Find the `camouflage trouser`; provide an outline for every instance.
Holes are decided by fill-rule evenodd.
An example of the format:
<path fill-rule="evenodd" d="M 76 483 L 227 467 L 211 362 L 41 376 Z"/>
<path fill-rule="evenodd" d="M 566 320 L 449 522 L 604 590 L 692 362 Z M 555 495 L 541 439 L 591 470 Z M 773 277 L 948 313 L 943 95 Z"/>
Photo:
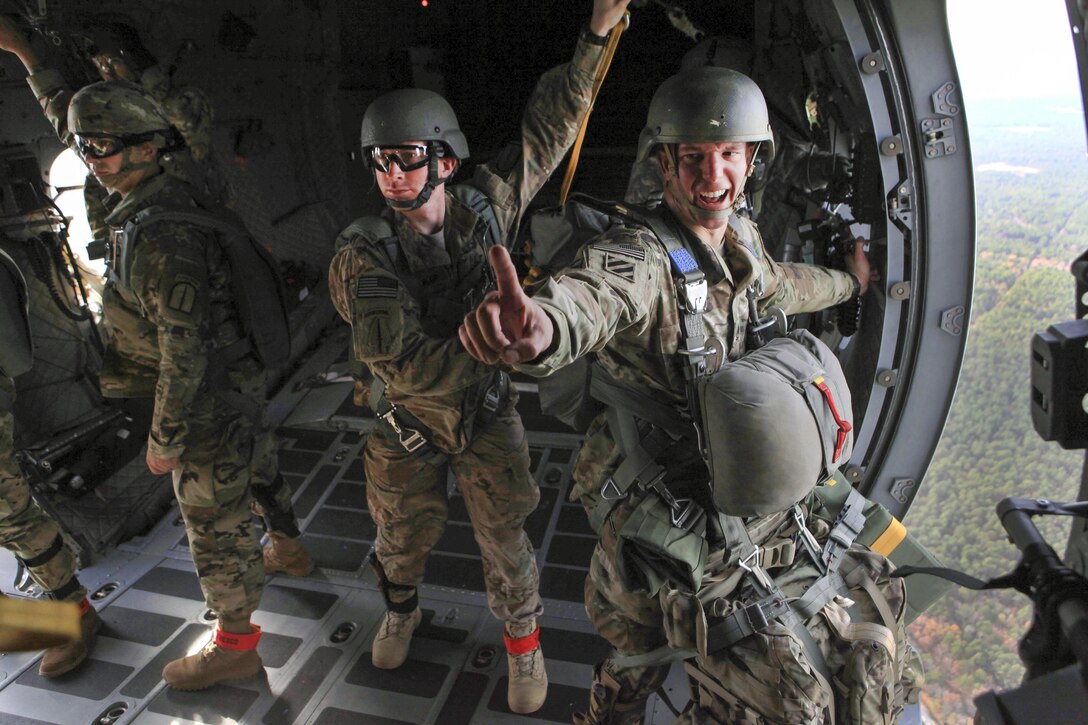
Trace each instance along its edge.
<path fill-rule="evenodd" d="M 634 505 L 626 501 L 616 507 L 602 528 L 590 562 L 590 569 L 585 582 L 584 598 L 587 616 L 599 634 L 612 644 L 621 655 L 635 655 L 647 653 L 667 643 L 659 600 L 645 591 L 633 591 L 625 585 L 619 569 L 616 534 L 631 515 Z M 646 701 L 665 679 L 669 670 L 669 665 L 619 668 L 610 658 L 597 665 L 594 682 L 605 679 L 614 692 L 609 696 L 612 703 L 606 706 L 595 694 L 589 712 L 601 722 L 609 722 L 602 714 L 608 710 L 616 723 L 637 717 L 644 709 Z M 574 470 L 575 485 L 571 492 L 590 515 L 600 499 L 599 491 L 622 460 L 622 455 L 608 434 L 605 416 L 601 414 L 589 427 Z M 594 688 L 603 694 L 608 688 Z"/>
<path fill-rule="evenodd" d="M 252 470 L 251 491 L 255 503 L 254 510 L 263 519 L 266 530 L 276 532 L 292 538 L 298 537 L 300 533 L 293 509 L 292 492 L 279 471 L 278 454 L 279 441 L 271 429 L 262 429 L 256 433 Z"/>
<path fill-rule="evenodd" d="M 263 588 L 265 575 L 261 549 L 251 519 L 249 486 L 255 474 L 252 469 L 255 443 L 253 427 L 240 416 L 223 416 L 220 408 L 222 434 L 218 439 L 202 437 L 201 443 L 188 445 L 181 457 L 181 466 L 173 472 L 174 489 L 185 524 L 192 557 L 208 607 L 224 619 L 243 619 L 257 609 Z"/>
<path fill-rule="evenodd" d="M 75 556 L 61 539 L 59 526 L 51 517 L 45 514 L 35 501 L 13 455 L 13 415 L 0 409 L 0 544 L 25 563 L 30 576 L 47 594 L 64 589 L 62 599 L 79 602 L 87 593 L 75 578 Z M 0 381 L 0 397 L 5 396 L 4 383 Z"/>
<path fill-rule="evenodd" d="M 444 456 L 409 453 L 380 425 L 369 436 L 364 456 L 368 507 L 377 525 L 376 554 L 391 583 L 416 587 L 423 581 L 425 561 L 441 535 L 448 515 L 446 480 L 451 469 L 466 505 L 482 557 L 489 604 L 494 616 L 503 621 L 522 621 L 542 613 L 538 572 L 533 548 L 524 529 L 524 522 L 539 504 L 539 490 L 531 475 L 527 441 L 523 425 L 512 404 L 508 403 L 463 452 Z"/>

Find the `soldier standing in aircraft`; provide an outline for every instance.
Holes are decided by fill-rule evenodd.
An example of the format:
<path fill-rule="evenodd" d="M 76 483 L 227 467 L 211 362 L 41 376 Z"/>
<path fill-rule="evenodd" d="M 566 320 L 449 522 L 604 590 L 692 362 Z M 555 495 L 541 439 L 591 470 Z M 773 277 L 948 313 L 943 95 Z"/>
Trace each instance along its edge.
<path fill-rule="evenodd" d="M 747 334 L 753 315 L 775 306 L 788 313 L 820 310 L 865 292 L 871 273 L 860 241 L 847 274 L 814 266 L 777 263 L 767 255 L 755 224 L 735 211 L 743 204 L 743 187 L 761 147 L 772 143 L 765 99 L 753 80 L 725 68 L 705 67 L 686 70 L 664 82 L 653 98 L 639 143 L 638 160 L 656 158 L 665 181 L 664 203 L 655 214 L 680 249 L 667 254 L 664 235 L 639 222 L 614 227 L 584 247 L 571 266 L 543 283 L 530 299 L 524 294 L 506 249 L 489 250 L 499 288 L 465 319 L 459 333 L 469 355 L 484 363 L 504 362 L 523 372 L 543 377 L 593 352 L 600 367 L 622 388 L 640 391 L 648 405 L 681 412 L 688 410 L 688 365 L 701 366 L 699 375 L 713 372 L 751 347 Z M 618 567 L 617 535 L 631 509 L 604 504 L 597 517 L 593 514 L 603 499 L 618 500 L 604 492 L 625 458 L 619 431 L 612 431 L 604 412 L 589 427 L 575 470 L 571 499 L 582 501 L 600 535 L 586 584 L 586 610 L 596 629 L 624 655 L 644 654 L 665 644 L 659 604 L 648 592 L 625 589 Z M 617 667 L 610 658 L 596 666 L 587 723 L 641 723 L 647 698 L 664 681 L 668 666 Z M 698 480 L 707 476 L 693 429 L 660 459 L 670 478 Z M 705 274 L 701 288 L 677 276 L 676 263 Z M 688 342 L 705 337 L 705 346 L 688 351 Z"/>
<path fill-rule="evenodd" d="M 63 540 L 58 523 L 43 511 L 35 501 L 13 455 L 13 409 L 15 390 L 12 378 L 28 370 L 32 357 L 32 346 L 29 332 L 28 295 L 22 274 L 10 256 L 0 250 L 0 319 L 3 338 L 0 342 L 0 545 L 12 552 L 26 567 L 31 577 L 49 599 L 76 602 L 81 610 L 81 638 L 72 642 L 53 646 L 45 650 L 38 671 L 43 677 L 54 678 L 70 671 L 83 662 L 100 621 L 75 573 L 76 557 Z"/>
<path fill-rule="evenodd" d="M 369 398 L 381 422 L 368 438 L 365 455 L 369 509 L 378 527 L 374 564 L 388 609 L 372 648 L 373 665 L 382 668 L 398 668 L 407 657 L 411 636 L 421 620 L 417 589 L 423 578 L 425 561 L 441 535 L 447 516 L 446 474 L 451 468 L 465 500 L 482 556 L 489 603 L 493 614 L 503 622 L 509 665 L 508 703 L 512 711 L 528 714 L 542 707 L 548 687 L 536 620 L 542 611 L 535 555 L 523 524 L 540 499 L 530 470 L 526 436 L 515 406 L 517 397 L 504 373 L 465 356 L 455 336 L 460 319 L 490 283 L 485 256 L 487 246 L 507 244 L 527 206 L 573 143 L 591 101 L 592 85 L 608 33 L 622 18 L 628 0 L 595 0 L 589 27 L 582 32 L 572 62 L 544 74 L 529 102 L 522 121 L 522 139 L 491 163 L 478 167 L 470 183 L 447 188 L 446 183 L 469 151 L 450 104 L 435 93 L 418 89 L 395 90 L 373 101 L 362 121 L 362 147 L 389 208 L 384 218 L 359 219 L 341 234 L 330 272 L 330 287 L 337 310 L 352 326 L 354 355 L 373 372 Z"/>
<path fill-rule="evenodd" d="M 244 338 L 224 253 L 210 230 L 188 222 L 167 220 L 141 225 L 134 235 L 114 235 L 127 254 L 115 254 L 114 285 L 126 304 L 139 311 L 153 335 L 140 350 L 145 364 L 157 371 L 154 408 L 146 455 L 149 469 L 155 474 L 171 473 L 197 573 L 208 607 L 219 617 L 214 638 L 201 652 L 168 663 L 162 673 L 169 686 L 185 690 L 203 689 L 220 682 L 253 676 L 263 668 L 256 647 L 261 630 L 249 620 L 259 603 L 265 575 L 260 546 L 250 518 L 250 487 L 255 468 L 256 423 L 227 400 L 228 396 L 245 396 L 259 408 L 264 403 L 264 373 L 252 352 L 225 366 L 229 389 L 221 394 L 209 383 L 215 354 Z M 97 179 L 121 199 L 106 221 L 116 231 L 139 212 L 153 206 L 200 208 L 203 201 L 189 185 L 162 171 L 159 155 L 181 140 L 156 102 L 138 86 L 122 81 L 106 81 L 87 86 L 72 97 L 66 121 L 77 149 Z"/>
<path fill-rule="evenodd" d="M 159 163 L 164 173 L 192 184 L 202 198 L 225 202 L 226 191 L 214 163 L 211 146 L 212 108 L 205 94 L 196 88 L 174 85 L 166 71 L 143 46 L 135 29 L 121 23 L 109 23 L 96 28 L 95 64 L 104 80 L 135 81 L 158 105 L 165 117 L 181 134 L 184 144 L 178 144 L 160 156 Z M 107 284 L 102 295 L 103 317 L 109 338 L 99 378 L 102 395 L 111 398 L 153 398 L 159 373 L 156 364 L 156 329 L 112 282 Z M 258 431 L 257 467 L 251 484 L 258 511 L 264 521 L 270 544 L 263 553 L 266 572 L 305 576 L 313 570 L 313 561 L 300 543 L 300 534 L 292 507 L 290 488 L 279 473 L 275 437 L 271 430 Z M 18 26 L 0 14 L 0 48 L 16 55 L 28 71 L 27 81 L 61 141 L 75 150 L 76 145 L 66 117 L 73 94 L 56 70 L 48 68 Z M 107 188 L 93 177 L 84 187 L 90 225 L 96 239 L 109 237 L 107 217 L 118 200 L 106 198 Z"/>

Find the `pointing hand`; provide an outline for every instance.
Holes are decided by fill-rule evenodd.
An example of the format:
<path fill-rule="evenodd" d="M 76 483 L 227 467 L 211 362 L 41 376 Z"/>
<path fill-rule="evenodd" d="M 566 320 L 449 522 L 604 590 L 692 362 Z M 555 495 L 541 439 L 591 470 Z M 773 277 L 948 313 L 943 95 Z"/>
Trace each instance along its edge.
<path fill-rule="evenodd" d="M 481 362 L 493 364 L 501 360 L 509 365 L 535 359 L 551 344 L 554 333 L 553 323 L 541 306 L 532 301 L 523 290 L 508 251 L 502 246 L 492 246 L 488 253 L 488 259 L 494 271 L 498 289 L 487 294 L 479 307 L 468 313 L 459 329 L 460 340 L 470 355 Z"/>

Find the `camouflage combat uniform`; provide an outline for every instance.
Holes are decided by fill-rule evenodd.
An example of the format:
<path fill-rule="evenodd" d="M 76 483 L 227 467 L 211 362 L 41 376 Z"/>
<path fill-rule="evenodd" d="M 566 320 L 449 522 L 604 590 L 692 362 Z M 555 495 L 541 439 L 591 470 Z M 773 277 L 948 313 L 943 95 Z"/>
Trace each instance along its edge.
<path fill-rule="evenodd" d="M 147 344 L 133 350 L 133 358 L 157 372 L 154 409 L 147 450 L 159 459 L 180 459 L 180 467 L 173 472 L 174 488 L 185 523 L 191 552 L 208 606 L 222 618 L 242 619 L 256 610 L 264 584 L 262 553 L 251 522 L 249 487 L 253 479 L 256 424 L 213 393 L 205 382 L 213 361 L 209 350 L 220 350 L 242 338 L 230 285 L 227 261 L 210 232 L 179 222 L 160 222 L 146 227 L 137 237 L 127 287 L 114 280 L 114 291 L 127 306 L 140 310 L 148 330 L 139 338 Z M 197 207 L 191 186 L 164 173 L 146 180 L 121 201 L 107 219 L 111 227 L 120 228 L 136 213 L 151 206 Z M 264 375 L 256 359 L 248 355 L 230 366 L 227 373 L 233 390 L 264 403 Z"/>
<path fill-rule="evenodd" d="M 102 295 L 103 320 L 108 332 L 108 343 L 99 376 L 100 391 L 107 398 L 153 398 L 159 374 L 158 332 L 155 324 L 147 319 L 129 295 L 121 294 L 112 282 L 107 282 Z M 172 86 L 162 66 L 155 65 L 143 70 L 139 84 L 159 103 L 168 119 L 176 126 L 185 139 L 187 148 L 159 157 L 166 174 L 190 183 L 203 198 L 222 202 L 226 200 L 226 191 L 211 152 L 212 109 L 205 94 L 192 86 Z M 300 535 L 292 511 L 291 492 L 279 473 L 276 440 L 271 430 L 260 430 L 258 434 L 257 464 L 252 483 L 269 529 L 293 538 Z M 67 146 L 74 148 L 74 137 L 68 127 L 67 113 L 73 94 L 56 70 L 47 69 L 28 76 L 27 81 L 60 139 Z M 85 189 L 89 222 L 95 238 L 109 237 L 109 210 L 118 202 L 89 174 Z M 264 370 L 256 373 L 264 381 Z"/>
<path fill-rule="evenodd" d="M 480 291 L 486 282 L 486 221 L 447 191 L 444 241 L 429 240 L 412 230 L 400 214 L 392 220 L 403 255 L 428 299 L 415 299 L 397 278 L 394 264 L 380 242 L 349 230 L 341 235 L 329 275 L 333 301 L 342 317 L 352 325 L 355 355 L 387 384 L 386 399 L 409 412 L 431 430 L 430 442 L 437 451 L 408 453 L 385 425 L 379 425 L 369 437 L 364 458 L 369 509 L 378 527 L 375 553 L 390 583 L 412 588 L 422 582 L 425 560 L 441 535 L 447 516 L 446 475 L 451 468 L 468 508 L 482 556 L 490 608 L 501 621 L 526 621 L 542 612 L 534 550 L 523 528 L 526 517 L 538 506 L 539 490 L 531 475 L 525 430 L 515 409 L 516 395 L 512 390 L 491 422 L 474 427 L 481 400 L 496 371 L 470 358 L 459 342 L 456 330 L 464 314 L 477 302 L 463 291 Z M 557 166 L 577 135 L 578 125 L 589 107 L 593 78 L 603 47 L 580 39 L 572 63 L 551 70 L 542 77 L 523 116 L 520 154 L 502 154 L 493 164 L 477 167 L 471 183 L 489 198 L 503 239 L 510 237 L 530 201 Z"/>
<path fill-rule="evenodd" d="M 12 404 L 14 400 L 14 385 L 12 379 L 0 374 L 0 544 L 25 563 L 32 579 L 50 596 L 79 603 L 86 595 L 86 591 L 75 578 L 75 556 L 63 541 L 57 522 L 45 513 L 35 501 L 14 457 Z"/>
<path fill-rule="evenodd" d="M 543 283 L 533 295 L 555 324 L 555 344 L 537 363 L 516 365 L 518 370 L 542 377 L 590 353 L 615 380 L 673 409 L 687 409 L 684 374 L 679 357 L 680 320 L 670 263 L 663 247 L 646 227 L 614 227 L 584 248 L 570 267 Z M 725 359 L 736 359 L 745 351 L 751 289 L 761 276 L 763 290 L 757 306 L 762 310 L 775 305 L 789 314 L 822 309 L 851 298 L 855 285 L 849 274 L 812 266 L 776 262 L 767 255 L 754 222 L 734 214 L 727 229 L 723 255 L 692 238 L 689 243 L 708 282 L 707 306 L 702 318 L 711 354 L 706 358 L 708 375 L 719 369 Z M 643 654 L 665 644 L 657 592 L 633 591 L 624 586 L 618 568 L 616 535 L 635 507 L 621 502 L 601 528 L 586 580 L 586 610 L 597 631 L 625 655 Z M 600 492 L 623 458 L 603 413 L 592 421 L 576 463 L 571 501 L 580 501 L 590 513 L 600 498 Z M 667 675 L 667 666 L 609 671 L 614 678 L 623 678 L 626 690 L 648 696 Z M 693 445 L 689 450 L 670 450 L 670 475 L 707 477 L 706 468 Z"/>

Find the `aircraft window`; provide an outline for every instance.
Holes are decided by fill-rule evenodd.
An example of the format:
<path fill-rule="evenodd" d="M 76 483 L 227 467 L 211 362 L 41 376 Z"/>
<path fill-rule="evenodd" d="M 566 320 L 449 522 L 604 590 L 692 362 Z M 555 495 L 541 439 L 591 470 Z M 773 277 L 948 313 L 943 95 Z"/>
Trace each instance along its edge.
<path fill-rule="evenodd" d="M 100 277 L 104 272 L 105 266 L 103 260 L 93 260 L 88 257 L 86 246 L 92 239 L 83 196 L 83 188 L 86 181 L 87 168 L 74 151 L 66 149 L 54 161 L 50 169 L 49 179 L 54 190 L 54 200 L 64 215 L 70 219 L 68 230 L 70 246 L 79 259 L 82 267 Z"/>

